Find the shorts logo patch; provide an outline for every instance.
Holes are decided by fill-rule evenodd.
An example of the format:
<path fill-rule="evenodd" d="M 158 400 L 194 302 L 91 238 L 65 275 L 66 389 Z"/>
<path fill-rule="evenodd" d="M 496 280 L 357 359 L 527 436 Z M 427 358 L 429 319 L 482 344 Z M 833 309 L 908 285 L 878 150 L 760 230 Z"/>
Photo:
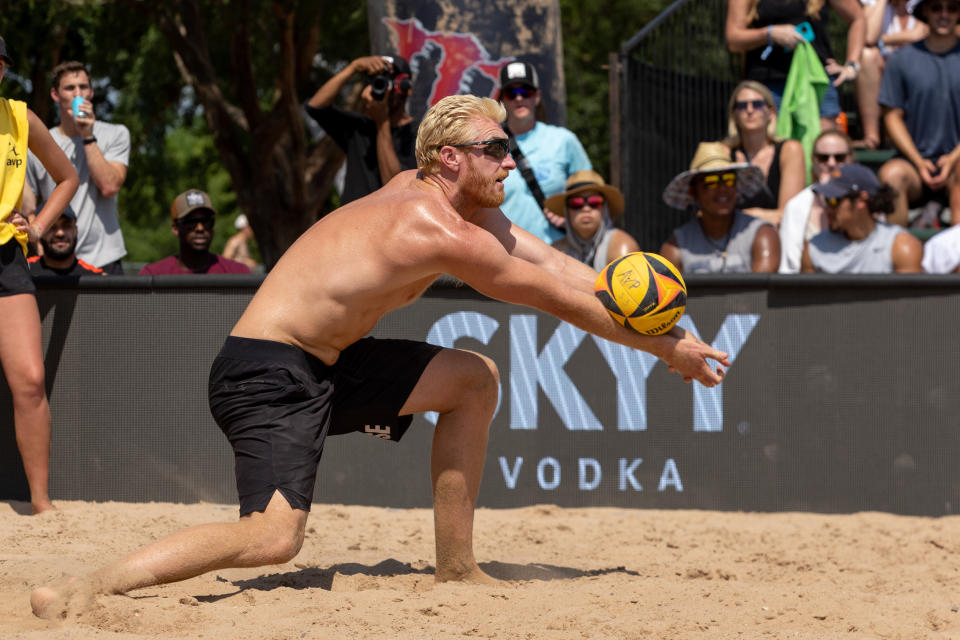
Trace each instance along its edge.
<path fill-rule="evenodd" d="M 373 435 L 382 439 L 391 439 L 391 428 L 389 425 L 385 426 L 375 425 L 365 425 L 364 432 Z"/>

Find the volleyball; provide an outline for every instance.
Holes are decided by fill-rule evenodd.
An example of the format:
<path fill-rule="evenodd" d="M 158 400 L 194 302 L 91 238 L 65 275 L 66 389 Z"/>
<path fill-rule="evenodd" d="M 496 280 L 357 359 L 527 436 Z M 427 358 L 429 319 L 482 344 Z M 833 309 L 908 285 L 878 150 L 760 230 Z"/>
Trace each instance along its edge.
<path fill-rule="evenodd" d="M 665 258 L 657 254 L 646 252 L 632 252 L 613 261 L 600 272 L 595 284 L 595 294 L 616 321 L 626 327 L 645 335 L 660 335 L 670 331 L 684 313 L 686 301 L 686 286 L 677 268 Z"/>

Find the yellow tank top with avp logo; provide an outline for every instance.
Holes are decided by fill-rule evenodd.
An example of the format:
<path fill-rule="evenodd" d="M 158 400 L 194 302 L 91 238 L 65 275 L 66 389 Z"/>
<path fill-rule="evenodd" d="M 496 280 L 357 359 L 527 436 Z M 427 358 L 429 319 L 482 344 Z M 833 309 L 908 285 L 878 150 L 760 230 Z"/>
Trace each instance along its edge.
<path fill-rule="evenodd" d="M 10 217 L 14 209 L 20 210 L 26 170 L 29 126 L 27 118 L 27 108 L 25 102 L 0 98 L 0 164 L 0 245 L 4 245 L 12 239 L 17 239 L 26 255 L 28 235 L 24 232 L 18 232 L 14 226 L 7 221 Z"/>

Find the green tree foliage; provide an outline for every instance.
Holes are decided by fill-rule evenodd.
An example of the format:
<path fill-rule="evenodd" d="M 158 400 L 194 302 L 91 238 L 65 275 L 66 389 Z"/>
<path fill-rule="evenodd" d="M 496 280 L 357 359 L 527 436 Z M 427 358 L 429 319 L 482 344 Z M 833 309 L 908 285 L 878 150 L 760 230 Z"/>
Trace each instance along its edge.
<path fill-rule="evenodd" d="M 51 127 L 58 123 L 57 109 L 49 97 L 49 71 L 61 61 L 78 59 L 91 69 L 98 119 L 125 124 L 130 130 L 132 147 L 127 181 L 120 195 L 121 220 L 131 262 L 156 260 L 175 251 L 176 241 L 170 229 L 169 206 L 176 194 L 196 186 L 209 192 L 219 214 L 213 248 L 218 251 L 233 230 L 231 222 L 243 210 L 252 222 L 264 259 L 271 265 L 300 232 L 331 207 L 330 185 L 343 156 L 329 140 L 319 143 L 306 135 L 299 105 L 341 64 L 368 51 L 365 4 L 322 0 L 168 1 L 159 3 L 130 0 L 23 0 L 4 4 L 0 29 L 17 64 L 2 87 L 3 96 L 23 99 Z"/>
<path fill-rule="evenodd" d="M 269 266 L 301 231 L 335 204 L 329 185 L 343 157 L 331 142 L 317 144 L 304 129 L 298 105 L 345 62 L 370 52 L 365 4 L 323 0 L 167 0 L 159 3 L 134 0 L 20 0 L 4 4 L 0 27 L 16 63 L 1 89 L 4 96 L 22 99 L 51 127 L 57 123 L 56 107 L 49 98 L 49 72 L 58 62 L 78 58 L 91 67 L 98 118 L 124 124 L 131 130 L 132 148 L 128 178 L 120 197 L 121 218 L 131 261 L 152 261 L 176 251 L 176 241 L 170 229 L 169 204 L 184 189 L 198 187 L 209 192 L 219 214 L 213 248 L 218 251 L 233 230 L 231 222 L 243 210 L 249 217 Z M 667 0 L 560 0 L 569 127 L 577 133 L 598 170 L 609 178 L 610 128 L 608 101 L 609 55 L 671 3 Z"/>
<path fill-rule="evenodd" d="M 595 167 L 608 180 L 610 176 L 610 144 L 609 87 L 609 53 L 619 51 L 621 45 L 642 29 L 644 25 L 671 4 L 670 0 L 560 0 L 565 73 L 567 96 L 567 126 L 578 135 Z"/>

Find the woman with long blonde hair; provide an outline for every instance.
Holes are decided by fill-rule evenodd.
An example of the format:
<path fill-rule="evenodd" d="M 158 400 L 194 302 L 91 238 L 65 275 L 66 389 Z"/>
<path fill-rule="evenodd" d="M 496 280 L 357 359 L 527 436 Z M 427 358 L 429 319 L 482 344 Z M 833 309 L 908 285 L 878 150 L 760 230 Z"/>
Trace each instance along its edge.
<path fill-rule="evenodd" d="M 860 59 L 865 40 L 866 24 L 859 0 L 728 0 L 725 34 L 729 51 L 744 54 L 744 78 L 758 81 L 770 89 L 779 108 L 794 49 L 804 40 L 812 38 L 811 43 L 826 71 L 833 79 L 821 102 L 821 125 L 823 129 L 835 128 L 840 109 L 836 87 L 857 77 L 860 69 Z M 830 47 L 827 31 L 828 9 L 833 10 L 848 23 L 845 63 L 841 64 L 836 61 Z M 805 23 L 810 26 L 797 29 Z"/>
<path fill-rule="evenodd" d="M 777 112 L 772 93 L 763 85 L 757 81 L 745 80 L 738 85 L 731 94 L 728 106 L 728 137 L 723 141 L 731 150 L 730 159 L 737 163 L 748 163 L 759 168 L 764 176 L 763 189 L 739 203 L 739 207 L 747 214 L 779 226 L 785 204 L 804 188 L 806 172 L 803 146 L 796 140 L 783 140 L 775 137 Z"/>

